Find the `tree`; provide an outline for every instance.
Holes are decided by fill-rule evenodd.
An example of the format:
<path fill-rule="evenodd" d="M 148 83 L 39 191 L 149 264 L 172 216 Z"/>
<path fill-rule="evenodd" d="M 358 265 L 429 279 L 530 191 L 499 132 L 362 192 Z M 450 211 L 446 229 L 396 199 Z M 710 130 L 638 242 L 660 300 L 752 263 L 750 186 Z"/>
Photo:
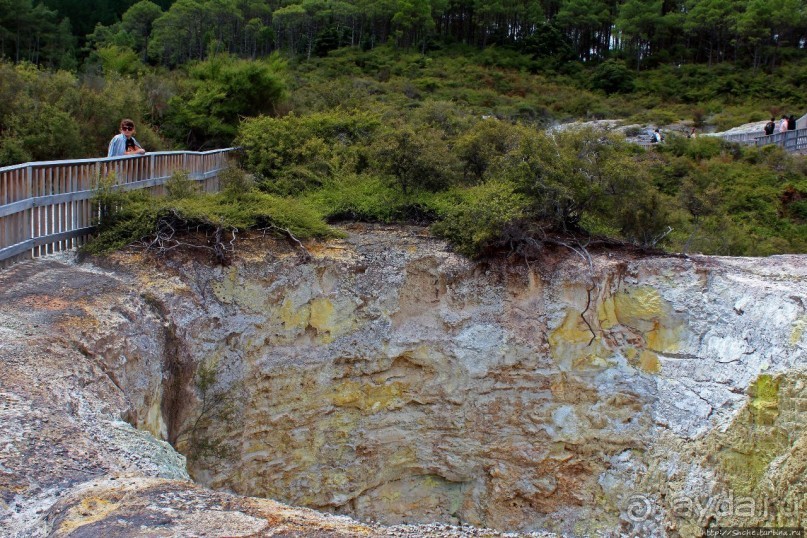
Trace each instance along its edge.
<path fill-rule="evenodd" d="M 207 48 L 207 30 L 211 25 L 211 7 L 201 0 L 178 0 L 170 9 L 153 22 L 153 29 L 148 50 L 149 57 L 157 59 L 165 65 L 174 66 L 194 59 L 199 60 L 204 59 Z"/>
<path fill-rule="evenodd" d="M 83 41 L 84 37 L 91 32 L 97 24 L 110 25 L 114 23 L 132 3 L 132 0 L 115 1 L 107 0 L 45 0 L 44 5 L 71 21 L 73 34 Z"/>
<path fill-rule="evenodd" d="M 230 144 L 235 136 L 240 117 L 273 113 L 277 104 L 285 96 L 285 86 L 282 75 L 286 65 L 275 55 L 266 60 L 246 61 L 224 53 L 190 66 L 188 74 L 190 78 L 177 95 L 170 99 L 164 127 L 174 139 L 185 140 L 189 147 L 196 149 L 212 146 L 224 146 Z"/>
<path fill-rule="evenodd" d="M 720 62 L 726 59 L 726 50 L 729 45 L 732 31 L 736 24 L 736 18 L 741 9 L 741 0 L 687 0 L 687 14 L 684 24 L 684 30 L 691 33 L 697 38 L 706 42 L 708 54 L 708 63 Z"/>
<path fill-rule="evenodd" d="M 278 42 L 278 47 L 281 48 L 285 45 L 291 53 L 296 53 L 298 44 L 301 39 L 301 33 L 306 24 L 308 16 L 304 7 L 299 4 L 290 4 L 273 12 L 272 19 Z"/>
<path fill-rule="evenodd" d="M 664 17 L 662 13 L 663 0 L 627 0 L 619 9 L 616 25 L 623 35 L 623 39 L 627 42 L 627 47 L 634 49 L 637 70 L 641 69 L 642 60 L 650 56 L 653 52 L 651 47 L 654 42 L 654 38 L 664 23 Z"/>
<path fill-rule="evenodd" d="M 135 50 L 140 51 L 142 56 L 142 61 L 146 62 L 148 55 L 148 45 L 154 21 L 158 19 L 163 13 L 162 8 L 149 0 L 141 0 L 126 11 L 123 15 L 121 23 L 121 29 L 133 37 L 134 41 Z"/>
<path fill-rule="evenodd" d="M 70 33 L 69 25 L 66 20 L 59 18 L 57 13 L 42 4 L 32 5 L 32 0 L 0 0 L 0 57 L 8 57 L 18 62 L 26 61 L 51 67 L 73 67 L 75 63 L 72 59 L 74 40 Z"/>
<path fill-rule="evenodd" d="M 425 48 L 426 38 L 435 29 L 435 24 L 431 14 L 431 5 L 429 0 L 398 0 L 397 5 L 397 10 L 392 19 L 392 24 L 398 40 L 398 44 L 405 47 L 414 45 L 420 42 L 421 48 Z"/>
<path fill-rule="evenodd" d="M 566 31 L 576 46 L 578 59 L 585 61 L 592 59 L 592 56 L 603 57 L 608 51 L 610 44 L 610 31 L 612 16 L 609 6 L 602 0 L 564 0 L 554 22 Z"/>

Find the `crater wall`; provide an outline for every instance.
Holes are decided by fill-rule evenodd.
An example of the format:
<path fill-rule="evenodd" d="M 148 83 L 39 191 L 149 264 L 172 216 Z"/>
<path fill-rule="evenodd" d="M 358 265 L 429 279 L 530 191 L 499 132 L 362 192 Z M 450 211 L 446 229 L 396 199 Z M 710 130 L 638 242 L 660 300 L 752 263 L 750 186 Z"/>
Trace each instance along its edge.
<path fill-rule="evenodd" d="M 44 262 L 2 274 L 0 329 L 8 337 L 0 352 L 14 359 L 25 346 L 39 354 L 0 364 L 52 392 L 45 398 L 81 430 L 98 429 L 94 446 L 104 454 L 79 458 L 84 474 L 62 470 L 76 484 L 115 473 L 170 479 L 185 477 L 181 457 L 156 439 L 169 441 L 188 457 L 189 474 L 203 486 L 393 525 L 437 522 L 513 531 L 548 531 L 569 535 L 697 536 L 707 525 L 803 525 L 805 503 L 805 345 L 807 273 L 802 256 L 756 259 L 656 257 L 639 258 L 623 253 L 595 255 L 593 267 L 569 251 L 550 253 L 541 261 L 470 262 L 415 229 L 350 229 L 346 240 L 310 245 L 310 259 L 277 244 L 250 243 L 231 267 L 215 267 L 189 256 L 154 261 L 120 254 L 100 266 Z M 0 483 L 8 519 L 16 506 L 56 507 L 32 487 L 15 497 Z M 61 356 L 66 379 L 51 387 L 42 379 L 53 367 L 31 373 L 31 360 L 46 364 Z M 135 458 L 122 450 L 141 436 L 159 450 Z M 5 400 L 35 407 L 33 393 L 23 397 L 5 378 Z M 108 440 L 114 428 L 126 432 L 122 448 Z M 20 447 L 39 433 L 18 433 Z M 92 405 L 69 403 L 75 393 Z M 43 470 L 42 483 L 55 483 Z"/>

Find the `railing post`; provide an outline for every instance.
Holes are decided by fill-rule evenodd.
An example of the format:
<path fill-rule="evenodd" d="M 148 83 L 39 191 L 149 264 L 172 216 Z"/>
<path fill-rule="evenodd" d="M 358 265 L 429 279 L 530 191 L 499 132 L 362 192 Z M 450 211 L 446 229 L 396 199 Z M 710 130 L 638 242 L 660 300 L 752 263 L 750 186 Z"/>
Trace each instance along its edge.
<path fill-rule="evenodd" d="M 33 214 L 34 208 L 28 208 L 23 213 L 22 225 L 24 226 L 24 232 L 22 240 L 26 241 L 33 238 Z M 33 198 L 33 180 L 32 165 L 29 164 L 26 168 L 26 172 L 25 199 Z M 30 257 L 34 257 L 34 249 L 32 248 L 29 252 Z"/>

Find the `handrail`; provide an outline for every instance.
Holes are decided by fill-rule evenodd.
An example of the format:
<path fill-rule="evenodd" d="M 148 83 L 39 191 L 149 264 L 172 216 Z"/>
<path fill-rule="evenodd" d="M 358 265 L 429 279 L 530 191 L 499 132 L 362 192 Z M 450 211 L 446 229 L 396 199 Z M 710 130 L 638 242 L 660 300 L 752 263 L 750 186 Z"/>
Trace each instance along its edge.
<path fill-rule="evenodd" d="M 775 144 L 783 147 L 786 151 L 793 152 L 803 151 L 807 150 L 807 128 L 798 129 L 775 133 L 771 135 L 764 135 L 757 138 L 755 142 L 757 146 L 761 146 Z"/>
<path fill-rule="evenodd" d="M 154 152 L 141 155 L 53 161 L 32 162 L 0 168 L 0 267 L 18 260 L 74 248 L 84 243 L 94 229 L 94 210 L 91 200 L 98 179 L 115 175 L 114 187 L 127 190 L 148 189 L 155 194 L 163 194 L 165 182 L 178 170 L 187 170 L 191 179 L 199 182 L 205 192 L 219 191 L 218 175 L 239 148 L 222 148 L 203 152 L 181 151 Z"/>
<path fill-rule="evenodd" d="M 197 152 L 184 150 L 170 151 L 150 152 L 140 155 L 128 155 L 117 157 L 93 158 L 65 160 L 47 161 L 37 161 L 8 166 L 4 167 L 0 167 L 0 173 L 30 166 L 47 166 L 65 164 L 77 164 L 116 161 L 122 159 L 129 159 L 154 156 L 171 155 L 209 155 L 224 152 L 231 152 L 239 150 L 239 147 L 231 147 L 229 148 L 217 149 L 201 152 Z"/>
<path fill-rule="evenodd" d="M 761 146 L 774 144 L 783 147 L 786 151 L 791 152 L 807 151 L 807 128 L 802 128 L 781 132 L 777 132 L 770 135 L 761 134 L 757 132 L 751 132 L 731 134 L 717 133 L 706 133 L 702 136 L 711 136 L 718 137 L 726 141 L 750 145 Z"/>
<path fill-rule="evenodd" d="M 719 137 L 725 140 L 732 142 L 751 145 L 755 144 L 757 139 L 763 135 L 754 132 L 752 133 L 721 134 L 720 133 Z"/>

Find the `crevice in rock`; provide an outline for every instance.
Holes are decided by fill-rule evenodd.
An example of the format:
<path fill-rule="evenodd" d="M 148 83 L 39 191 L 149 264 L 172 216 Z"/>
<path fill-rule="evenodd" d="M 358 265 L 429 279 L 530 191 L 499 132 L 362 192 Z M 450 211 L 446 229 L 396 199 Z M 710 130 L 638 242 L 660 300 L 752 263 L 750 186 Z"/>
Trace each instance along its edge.
<path fill-rule="evenodd" d="M 164 303 L 151 294 L 143 294 L 143 298 L 150 309 L 161 322 L 163 328 L 161 338 L 163 345 L 163 371 L 161 410 L 166 427 L 167 436 L 166 440 L 175 447 L 180 434 L 188 401 L 192 398 L 193 380 L 195 368 L 191 359 L 182 355 L 183 343 L 181 338 L 177 333 L 176 326 L 170 316 L 168 309 Z"/>

